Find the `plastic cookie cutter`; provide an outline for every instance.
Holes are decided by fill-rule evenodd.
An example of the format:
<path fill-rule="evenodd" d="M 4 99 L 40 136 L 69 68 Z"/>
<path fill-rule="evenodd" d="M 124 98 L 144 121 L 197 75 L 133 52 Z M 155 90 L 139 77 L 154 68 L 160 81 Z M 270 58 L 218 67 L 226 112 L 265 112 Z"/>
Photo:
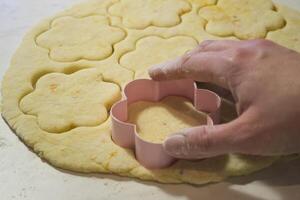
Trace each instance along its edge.
<path fill-rule="evenodd" d="M 112 140 L 118 145 L 122 147 L 134 149 L 137 160 L 146 168 L 162 168 L 167 167 L 177 160 L 165 152 L 161 143 L 155 143 L 147 141 L 140 137 L 136 130 L 136 125 L 126 122 L 128 119 L 128 105 L 137 101 L 158 101 L 167 96 L 181 96 L 190 99 L 196 109 L 207 114 L 207 125 L 213 125 L 213 123 L 219 123 L 219 113 L 221 102 L 220 97 L 214 92 L 204 89 L 198 89 L 194 81 L 189 79 L 161 81 L 157 81 L 146 79 L 137 79 L 127 84 L 124 89 L 124 99 L 114 104 L 111 109 L 112 125 Z"/>

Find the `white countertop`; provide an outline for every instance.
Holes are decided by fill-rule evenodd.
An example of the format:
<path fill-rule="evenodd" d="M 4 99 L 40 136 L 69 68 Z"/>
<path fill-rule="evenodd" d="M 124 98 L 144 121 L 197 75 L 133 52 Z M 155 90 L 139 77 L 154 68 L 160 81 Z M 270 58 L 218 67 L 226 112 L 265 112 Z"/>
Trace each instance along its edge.
<path fill-rule="evenodd" d="M 260 200 L 279 200 L 284 199 L 293 200 L 300 199 L 300 160 L 293 161 L 289 163 L 278 164 L 272 167 L 252 175 L 245 177 L 233 178 L 221 183 L 206 185 L 201 187 L 197 187 L 189 185 L 174 185 L 158 184 L 151 182 L 143 182 L 138 180 L 120 177 L 113 175 L 105 175 L 99 174 L 95 175 L 79 174 L 60 170 L 53 167 L 43 161 L 33 153 L 18 139 L 1 119 L 0 124 L 0 200 L 6 200 L 10 199 L 15 200 L 23 199 L 34 200 L 38 199 L 49 200 L 66 200 L 70 199 L 74 200 L 119 199 L 128 199 L 132 200 L 137 199 L 149 200 L 156 199 L 184 199 L 188 200 L 209 199 L 232 199 L 247 200 L 251 199 Z M 68 7 L 73 4 L 79 2 L 79 0 L 0 0 L 0 76 L 2 77 L 9 64 L 10 59 L 24 35 L 31 27 L 42 19 Z M 300 0 L 276 0 L 300 10 Z"/>

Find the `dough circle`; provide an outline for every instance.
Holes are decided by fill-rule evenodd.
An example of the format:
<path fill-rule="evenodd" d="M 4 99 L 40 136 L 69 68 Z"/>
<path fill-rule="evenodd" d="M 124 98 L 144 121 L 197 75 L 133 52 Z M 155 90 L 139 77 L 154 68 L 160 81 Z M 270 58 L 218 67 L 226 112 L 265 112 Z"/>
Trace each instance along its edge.
<path fill-rule="evenodd" d="M 250 29 L 258 20 L 251 15 L 234 15 L 229 12 L 237 12 L 228 0 L 222 2 L 222 8 L 233 8 L 226 11 L 227 21 L 215 21 L 210 12 L 216 10 L 205 8 L 217 5 L 215 0 L 182 0 L 160 2 L 156 0 L 129 0 L 93 0 L 75 6 L 41 22 L 26 34 L 20 46 L 12 58 L 11 64 L 5 75 L 2 86 L 2 115 L 21 140 L 42 158 L 56 167 L 79 172 L 91 172 L 112 173 L 125 176 L 167 183 L 184 183 L 201 184 L 220 181 L 230 176 L 245 175 L 269 166 L 280 158 L 238 155 L 231 154 L 194 162 L 181 160 L 168 168 L 156 170 L 146 169 L 137 162 L 132 151 L 115 145 L 111 139 L 109 109 L 114 102 L 121 98 L 121 91 L 126 83 L 136 78 L 147 77 L 147 68 L 151 65 L 176 57 L 189 50 L 205 39 L 237 39 L 234 35 L 241 35 L 245 38 L 259 36 L 263 36 L 288 47 L 300 51 L 300 13 L 277 4 L 276 9 L 272 3 L 266 0 L 263 8 L 257 8 L 260 13 L 271 13 L 273 17 L 258 23 L 259 29 Z M 239 29 L 232 25 L 230 16 L 241 22 L 246 19 L 248 29 L 241 33 Z M 221 115 L 225 120 L 232 117 L 231 107 L 227 105 Z M 238 8 L 247 10 L 250 0 L 240 0 Z M 212 35 L 204 29 L 209 20 Z M 180 101 L 170 100 L 171 105 L 182 104 Z M 178 106 L 178 110 L 185 109 L 185 106 Z M 179 118 L 177 123 L 186 123 Z M 251 11 L 256 9 L 251 3 Z M 218 37 L 228 33 L 228 37 Z M 286 24 L 282 27 L 282 18 Z"/>

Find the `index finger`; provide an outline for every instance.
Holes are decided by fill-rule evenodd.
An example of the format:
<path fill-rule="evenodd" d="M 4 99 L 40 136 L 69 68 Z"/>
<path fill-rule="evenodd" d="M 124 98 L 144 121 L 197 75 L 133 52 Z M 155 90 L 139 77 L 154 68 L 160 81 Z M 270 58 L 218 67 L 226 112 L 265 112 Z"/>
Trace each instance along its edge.
<path fill-rule="evenodd" d="M 152 79 L 157 80 L 166 80 L 186 78 L 190 78 L 196 81 L 209 82 L 228 89 L 228 72 L 230 67 L 232 66 L 230 60 L 227 59 L 222 52 L 215 52 L 211 51 L 209 52 L 203 52 L 192 54 L 186 54 L 174 60 L 154 66 L 149 69 L 149 74 Z"/>

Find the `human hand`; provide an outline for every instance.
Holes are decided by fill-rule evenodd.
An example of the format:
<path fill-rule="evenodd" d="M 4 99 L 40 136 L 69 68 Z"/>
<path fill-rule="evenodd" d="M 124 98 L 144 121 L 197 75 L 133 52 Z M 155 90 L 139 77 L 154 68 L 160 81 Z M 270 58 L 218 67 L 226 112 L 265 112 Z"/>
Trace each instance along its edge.
<path fill-rule="evenodd" d="M 166 139 L 164 145 L 166 152 L 175 157 L 189 159 L 196 159 L 215 156 L 230 153 L 240 153 L 256 155 L 280 155 L 300 152 L 300 54 L 294 51 L 278 45 L 268 40 L 255 40 L 241 41 L 222 40 L 218 41 L 204 41 L 195 49 L 187 53 L 178 59 L 154 66 L 148 71 L 153 80 L 162 80 L 188 78 L 198 81 L 214 83 L 219 86 L 230 90 L 235 100 L 238 114 L 238 118 L 228 123 L 219 125 L 193 127 L 182 131 Z"/>

